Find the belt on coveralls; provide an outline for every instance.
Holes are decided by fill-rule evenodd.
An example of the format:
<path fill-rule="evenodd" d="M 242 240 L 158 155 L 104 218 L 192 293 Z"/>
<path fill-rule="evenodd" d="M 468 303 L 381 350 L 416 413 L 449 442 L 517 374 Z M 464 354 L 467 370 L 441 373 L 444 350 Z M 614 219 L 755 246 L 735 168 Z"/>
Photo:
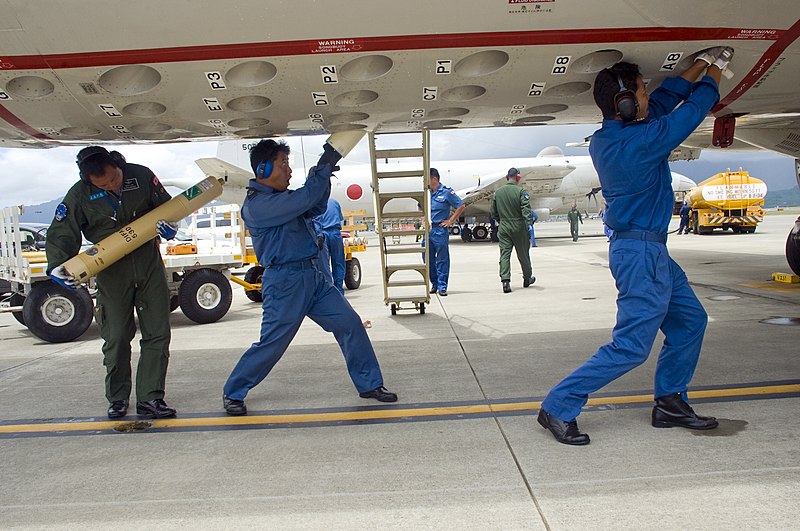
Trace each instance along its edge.
<path fill-rule="evenodd" d="M 615 231 L 610 239 L 612 240 L 619 239 L 628 239 L 649 241 L 659 243 L 666 244 L 668 236 L 646 231 Z"/>
<path fill-rule="evenodd" d="M 319 259 L 313 258 L 302 260 L 296 261 L 280 264 L 275 264 L 266 266 L 265 269 L 297 268 L 303 268 L 310 267 L 317 264 L 318 260 Z"/>

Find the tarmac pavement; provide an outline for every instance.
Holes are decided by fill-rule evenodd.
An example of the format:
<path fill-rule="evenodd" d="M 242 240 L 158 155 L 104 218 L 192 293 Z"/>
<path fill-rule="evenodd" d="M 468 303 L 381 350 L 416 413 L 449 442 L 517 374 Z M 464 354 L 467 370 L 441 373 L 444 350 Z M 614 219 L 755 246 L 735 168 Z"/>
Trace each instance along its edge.
<path fill-rule="evenodd" d="M 197 326 L 177 311 L 171 317 L 173 332 L 166 401 L 178 410 L 178 418 L 136 427 L 134 414 L 120 422 L 107 421 L 101 341 L 94 323 L 80 340 L 65 345 L 43 343 L 7 314 L 0 315 L 0 529 L 106 529 L 113 525 L 131 529 L 285 529 L 378 527 L 385 529 L 796 529 L 800 511 L 800 421 L 800 286 L 771 282 L 772 272 L 790 272 L 782 252 L 796 213 L 770 214 L 755 234 L 669 235 L 670 254 L 682 265 L 710 317 L 703 350 L 690 390 L 697 412 L 720 418 L 720 429 L 703 432 L 651 428 L 652 381 L 661 335 L 648 362 L 602 389 L 578 419 L 593 441 L 586 448 L 561 445 L 535 422 L 539 404 L 548 390 L 609 340 L 615 317 L 616 292 L 608 268 L 607 245 L 599 220 L 587 220 L 578 243 L 571 240 L 567 222 L 536 223 L 537 248 L 531 249 L 536 284 L 523 290 L 520 269 L 512 255 L 512 294 L 500 291 L 497 244 L 451 239 L 451 275 L 447 298 L 433 296 L 425 315 L 406 311 L 392 317 L 384 302 L 376 240 L 359 256 L 364 274 L 361 287 L 345 296 L 366 321 L 389 389 L 400 394 L 396 405 L 358 398 L 333 337 L 307 319 L 279 365 L 247 398 L 248 417 L 227 417 L 221 405 L 222 385 L 241 354 L 258 336 L 261 311 L 235 284 L 232 310 L 220 322 Z M 125 423 L 130 431 L 113 429 Z"/>

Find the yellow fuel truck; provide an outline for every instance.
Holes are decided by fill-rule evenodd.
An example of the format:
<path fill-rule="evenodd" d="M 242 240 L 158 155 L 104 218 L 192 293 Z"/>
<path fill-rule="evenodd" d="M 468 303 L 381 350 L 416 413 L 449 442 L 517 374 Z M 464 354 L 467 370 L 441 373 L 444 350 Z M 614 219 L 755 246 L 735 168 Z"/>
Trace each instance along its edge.
<path fill-rule="evenodd" d="M 725 173 L 719 173 L 707 179 L 688 192 L 686 199 L 691 210 L 690 226 L 695 234 L 708 234 L 716 228 L 724 230 L 731 229 L 734 233 L 754 233 L 759 222 L 763 221 L 764 213 L 763 207 L 767 189 L 766 184 L 761 180 L 751 176 L 740 168 L 738 172 L 731 172 L 729 168 Z"/>

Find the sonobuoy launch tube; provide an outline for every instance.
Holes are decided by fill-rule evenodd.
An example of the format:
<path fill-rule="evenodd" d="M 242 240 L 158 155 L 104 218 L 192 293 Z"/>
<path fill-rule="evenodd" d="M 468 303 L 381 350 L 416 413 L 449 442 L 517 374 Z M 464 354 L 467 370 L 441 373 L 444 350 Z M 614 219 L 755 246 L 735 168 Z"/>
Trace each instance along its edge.
<path fill-rule="evenodd" d="M 221 195 L 223 190 L 221 181 L 214 177 L 208 177 L 160 206 L 115 232 L 63 264 L 67 272 L 80 282 L 85 282 L 98 273 L 154 238 L 157 234 L 156 223 L 162 219 L 169 222 L 178 222 Z"/>

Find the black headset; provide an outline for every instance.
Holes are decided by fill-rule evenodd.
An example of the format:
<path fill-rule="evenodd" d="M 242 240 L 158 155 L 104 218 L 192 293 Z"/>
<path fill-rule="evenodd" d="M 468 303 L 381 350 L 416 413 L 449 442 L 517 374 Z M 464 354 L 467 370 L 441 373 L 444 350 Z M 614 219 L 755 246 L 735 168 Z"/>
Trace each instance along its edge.
<path fill-rule="evenodd" d="M 614 97 L 614 107 L 617 115 L 625 122 L 629 122 L 635 119 L 639 111 L 639 104 L 634 91 L 626 88 L 620 76 L 616 76 L 620 89 Z"/>
<path fill-rule="evenodd" d="M 76 163 L 79 168 L 79 175 L 81 179 L 87 182 L 91 182 L 89 175 L 85 175 L 81 165 L 88 159 L 97 155 L 104 154 L 108 155 L 115 167 L 120 168 L 126 162 L 124 157 L 119 152 L 115 151 L 110 152 L 101 146 L 90 146 L 83 149 L 77 154 Z"/>

